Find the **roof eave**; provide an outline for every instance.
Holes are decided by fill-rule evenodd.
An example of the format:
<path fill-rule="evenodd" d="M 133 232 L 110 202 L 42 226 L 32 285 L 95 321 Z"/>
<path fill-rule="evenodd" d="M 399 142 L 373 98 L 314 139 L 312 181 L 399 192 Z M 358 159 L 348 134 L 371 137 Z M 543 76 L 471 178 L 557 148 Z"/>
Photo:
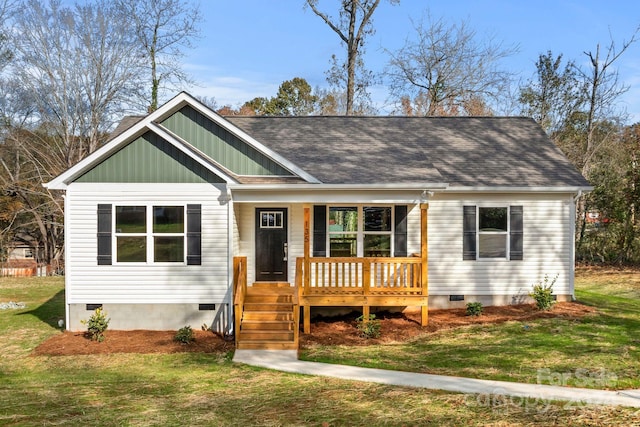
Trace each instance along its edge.
<path fill-rule="evenodd" d="M 472 192 L 495 193 L 568 193 L 573 194 L 580 193 L 584 193 L 592 191 L 595 188 L 591 186 L 457 186 L 449 186 L 445 191 L 448 193 L 467 193 Z"/>
<path fill-rule="evenodd" d="M 325 184 L 321 183 L 315 184 L 230 184 L 229 188 L 233 191 L 279 190 L 284 192 L 289 191 L 312 190 L 329 190 L 342 191 L 357 190 L 366 191 L 389 190 L 425 190 L 429 191 L 444 190 L 448 188 L 448 183 L 433 183 L 426 182 L 422 183 L 387 183 L 365 184 Z"/>

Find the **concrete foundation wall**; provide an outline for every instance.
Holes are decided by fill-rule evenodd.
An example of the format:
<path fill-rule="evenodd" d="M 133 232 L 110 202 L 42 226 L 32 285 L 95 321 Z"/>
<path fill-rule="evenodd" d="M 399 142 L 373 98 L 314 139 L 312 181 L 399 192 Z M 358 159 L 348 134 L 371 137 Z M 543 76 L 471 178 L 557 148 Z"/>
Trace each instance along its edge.
<path fill-rule="evenodd" d="M 110 320 L 109 329 L 116 330 L 177 330 L 187 325 L 195 329 L 199 329 L 204 325 L 219 333 L 227 333 L 229 327 L 233 322 L 229 320 L 229 310 L 227 304 L 215 304 L 215 310 L 199 310 L 199 304 L 114 304 L 103 304 L 102 308 Z M 85 331 L 87 326 L 82 324 L 80 320 L 86 320 L 93 314 L 95 310 L 87 310 L 87 304 L 69 304 L 69 319 L 67 329 L 71 331 Z"/>

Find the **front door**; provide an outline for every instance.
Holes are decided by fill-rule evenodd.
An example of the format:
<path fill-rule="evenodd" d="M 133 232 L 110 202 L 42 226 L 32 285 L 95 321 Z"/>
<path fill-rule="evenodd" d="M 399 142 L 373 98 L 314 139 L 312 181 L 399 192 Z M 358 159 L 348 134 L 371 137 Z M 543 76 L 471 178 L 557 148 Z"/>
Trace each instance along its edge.
<path fill-rule="evenodd" d="M 255 248 L 256 264 L 256 281 L 272 281 L 287 282 L 288 251 L 287 234 L 287 208 L 256 208 L 256 244 Z"/>

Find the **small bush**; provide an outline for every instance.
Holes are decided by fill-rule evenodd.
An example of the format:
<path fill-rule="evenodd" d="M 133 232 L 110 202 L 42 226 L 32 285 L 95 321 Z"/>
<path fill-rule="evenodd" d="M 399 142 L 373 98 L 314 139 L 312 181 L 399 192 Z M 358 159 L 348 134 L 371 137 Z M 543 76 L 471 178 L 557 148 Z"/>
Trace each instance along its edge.
<path fill-rule="evenodd" d="M 363 337 L 368 338 L 376 338 L 380 337 L 381 323 L 373 313 L 368 316 L 368 321 L 365 322 L 364 315 L 360 316 L 356 318 L 357 328 L 360 332 Z"/>
<path fill-rule="evenodd" d="M 91 340 L 99 342 L 103 342 L 105 338 L 104 333 L 107 330 L 110 319 L 106 317 L 106 314 L 101 307 L 98 307 L 88 320 L 81 320 L 81 324 L 87 325 L 87 330 Z"/>
<path fill-rule="evenodd" d="M 557 274 L 550 282 L 548 275 L 545 275 L 543 281 L 533 285 L 533 290 L 529 295 L 535 300 L 537 308 L 540 310 L 547 310 L 551 309 L 555 302 L 553 294 L 553 286 L 558 278 Z"/>
<path fill-rule="evenodd" d="M 481 302 L 470 302 L 466 304 L 466 315 L 469 316 L 479 316 L 482 314 L 483 310 L 483 306 Z"/>
<path fill-rule="evenodd" d="M 178 330 L 174 338 L 176 342 L 177 341 L 183 344 L 189 344 L 195 340 L 192 328 L 188 325 L 183 327 Z"/>

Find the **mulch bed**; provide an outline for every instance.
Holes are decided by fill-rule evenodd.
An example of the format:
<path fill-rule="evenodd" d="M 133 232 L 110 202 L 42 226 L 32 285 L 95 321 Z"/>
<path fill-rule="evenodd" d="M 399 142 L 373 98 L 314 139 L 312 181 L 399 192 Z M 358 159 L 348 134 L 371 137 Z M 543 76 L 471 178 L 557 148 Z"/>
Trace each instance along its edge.
<path fill-rule="evenodd" d="M 466 316 L 466 309 L 429 310 L 429 325 L 423 329 L 420 325 L 420 313 L 395 313 L 383 312 L 375 314 L 381 323 L 381 337 L 376 339 L 368 339 L 361 336 L 356 328 L 355 318 L 361 313 L 354 313 L 345 316 L 315 319 L 311 325 L 311 334 L 300 334 L 300 343 L 302 348 L 318 345 L 366 345 L 404 341 L 425 333 L 475 324 L 501 323 L 514 320 L 525 321 L 542 318 L 577 319 L 596 312 L 595 308 L 572 302 L 563 302 L 555 305 L 551 311 L 539 311 L 531 304 L 491 307 L 484 307 L 483 314 L 478 317 Z M 221 336 L 208 331 L 194 330 L 195 342 L 185 345 L 174 341 L 175 331 L 156 331 L 142 330 L 126 331 L 106 330 L 104 343 L 92 342 L 83 332 L 66 332 L 55 335 L 38 346 L 34 351 L 33 355 L 77 355 L 125 353 L 159 354 L 189 352 L 212 353 L 224 353 L 234 349 L 234 342 L 226 340 Z"/>

